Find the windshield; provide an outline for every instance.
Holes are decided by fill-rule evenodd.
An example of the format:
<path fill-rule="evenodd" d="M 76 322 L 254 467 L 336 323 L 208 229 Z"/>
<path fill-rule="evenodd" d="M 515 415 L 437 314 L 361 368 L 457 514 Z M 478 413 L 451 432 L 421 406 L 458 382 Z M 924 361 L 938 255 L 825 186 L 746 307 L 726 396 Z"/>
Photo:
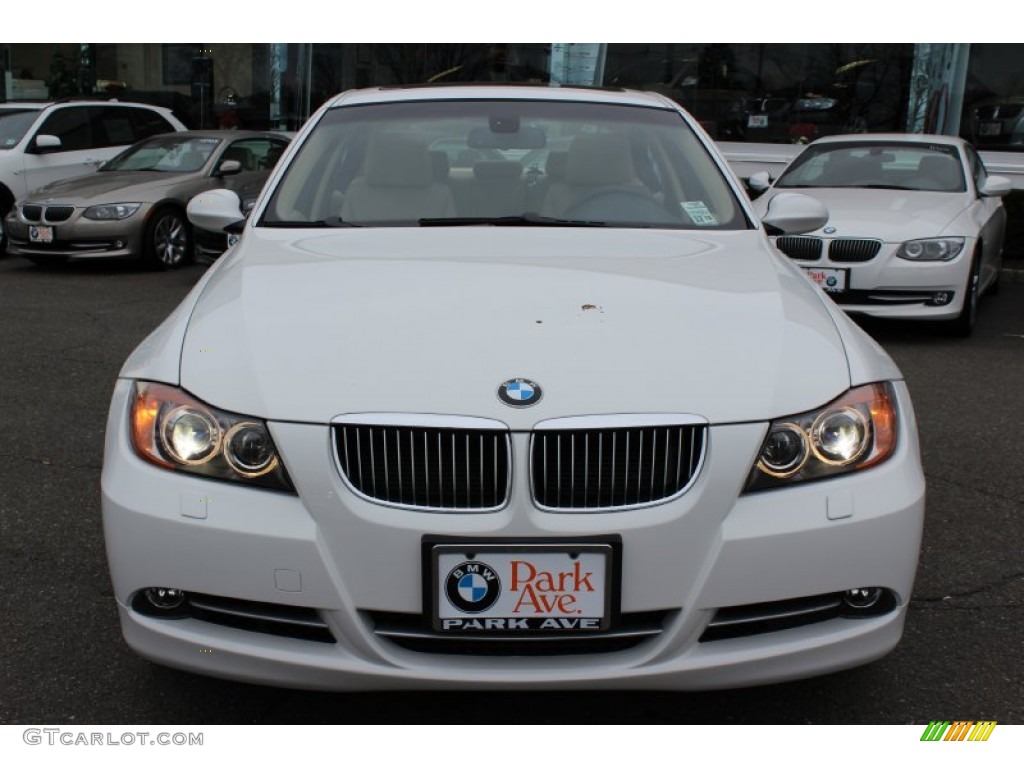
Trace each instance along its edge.
<path fill-rule="evenodd" d="M 750 226 L 724 177 L 695 134 L 675 110 L 579 102 L 491 100 L 438 100 L 343 107 L 327 112 L 292 161 L 259 223 L 263 226 L 450 226 L 481 224 L 540 226 L 605 226 L 704 229 L 736 229 Z"/>
<path fill-rule="evenodd" d="M 206 137 L 180 137 L 172 135 L 167 135 L 149 139 L 134 145 L 102 166 L 101 171 L 155 171 L 181 173 L 200 171 L 221 142 L 219 139 Z"/>
<path fill-rule="evenodd" d="M 10 149 L 19 143 L 23 136 L 39 115 L 40 109 L 6 109 L 0 109 L 0 150 Z"/>
<path fill-rule="evenodd" d="M 808 147 L 780 177 L 775 188 L 844 187 L 951 192 L 962 192 L 966 190 L 964 173 L 956 146 L 942 144 L 873 142 L 869 143 L 833 143 Z"/>

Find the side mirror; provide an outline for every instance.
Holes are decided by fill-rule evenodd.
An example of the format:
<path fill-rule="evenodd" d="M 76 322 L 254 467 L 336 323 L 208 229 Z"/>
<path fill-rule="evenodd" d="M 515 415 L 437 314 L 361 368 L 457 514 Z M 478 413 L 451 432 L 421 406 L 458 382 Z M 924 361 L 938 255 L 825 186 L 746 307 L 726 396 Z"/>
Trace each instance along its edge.
<path fill-rule="evenodd" d="M 245 217 L 241 212 L 241 201 L 237 194 L 231 190 L 221 189 L 214 189 L 199 194 L 192 198 L 188 203 L 186 211 L 189 221 L 198 229 L 215 232 L 223 231 L 226 227 L 244 222 Z"/>
<path fill-rule="evenodd" d="M 1001 197 L 1007 195 L 1012 189 L 1012 182 L 1009 178 L 1001 176 L 988 176 L 979 190 L 979 194 L 986 197 L 991 197 L 996 196 Z"/>
<path fill-rule="evenodd" d="M 219 164 L 215 176 L 220 177 L 235 175 L 241 172 L 242 168 L 240 161 L 232 159 L 224 159 Z"/>
<path fill-rule="evenodd" d="M 40 134 L 35 137 L 34 144 L 36 150 L 41 153 L 51 152 L 60 150 L 62 146 L 62 142 L 57 136 L 44 134 Z"/>
<path fill-rule="evenodd" d="M 792 235 L 803 234 L 823 227 L 829 219 L 829 212 L 821 202 L 809 196 L 798 193 L 780 193 L 771 199 L 766 212 L 762 219 L 763 224 L 777 233 Z"/>
<path fill-rule="evenodd" d="M 756 193 L 761 193 L 767 190 L 771 185 L 771 176 L 766 170 L 752 174 L 747 181 L 747 185 L 749 190 Z"/>

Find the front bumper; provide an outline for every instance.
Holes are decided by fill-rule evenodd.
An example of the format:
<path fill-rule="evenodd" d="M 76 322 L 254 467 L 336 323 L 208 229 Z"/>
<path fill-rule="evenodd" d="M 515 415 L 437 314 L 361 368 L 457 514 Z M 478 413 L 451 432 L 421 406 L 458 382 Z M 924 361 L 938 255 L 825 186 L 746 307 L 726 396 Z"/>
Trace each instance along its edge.
<path fill-rule="evenodd" d="M 130 217 L 116 221 L 96 221 L 83 217 L 84 208 L 77 208 L 68 220 L 56 223 L 28 221 L 19 215 L 17 206 L 6 218 L 5 227 L 8 237 L 8 254 L 41 260 L 47 258 L 62 260 L 70 258 L 80 259 L 137 258 L 143 254 L 146 219 L 152 206 L 144 205 Z M 33 240 L 32 229 L 44 226 L 52 229 L 53 239 L 49 242 L 38 242 Z"/>
<path fill-rule="evenodd" d="M 827 293 L 846 312 L 891 319 L 950 320 L 959 316 L 963 308 L 974 243 L 968 239 L 958 257 L 946 262 L 915 262 L 895 256 L 900 243 L 883 243 L 878 254 L 869 261 L 856 263 L 831 260 L 828 256 L 830 240 L 823 239 L 822 257 L 816 260 L 792 259 L 803 270 L 844 270 L 847 276 L 846 291 Z"/>
<path fill-rule="evenodd" d="M 708 458 L 697 482 L 679 499 L 648 508 L 597 514 L 545 514 L 531 503 L 524 473 L 527 436 L 513 435 L 514 488 L 507 507 L 487 514 L 437 514 L 382 507 L 359 498 L 342 482 L 331 453 L 327 426 L 271 423 L 273 435 L 300 495 L 294 496 L 217 483 L 159 469 L 140 460 L 129 446 L 127 420 L 131 382 L 121 380 L 116 387 L 108 425 L 103 476 L 103 515 L 109 561 L 125 639 L 140 655 L 166 665 L 225 678 L 291 687 L 341 690 L 456 688 L 593 688 L 706 689 L 768 683 L 834 671 L 866 663 L 887 653 L 899 641 L 916 568 L 924 510 L 924 483 L 906 386 L 896 383 L 901 415 L 899 448 L 888 462 L 865 473 L 781 490 L 738 496 L 764 435 L 764 423 L 712 427 Z M 424 600 L 421 551 L 424 536 L 485 539 L 578 541 L 607 535 L 621 539 L 621 609 L 624 614 L 656 613 L 662 617 L 661 632 L 621 651 L 524 656 L 481 656 L 412 650 L 375 631 L 375 615 L 421 614 Z M 264 633 L 193 618 L 163 619 L 143 615 L 130 606 L 140 590 L 156 586 L 267 604 L 313 608 L 337 642 L 325 643 Z M 832 593 L 872 584 L 892 590 L 899 604 L 883 615 L 860 619 L 836 618 L 782 630 L 706 642 L 699 639 L 718 609 Z"/>

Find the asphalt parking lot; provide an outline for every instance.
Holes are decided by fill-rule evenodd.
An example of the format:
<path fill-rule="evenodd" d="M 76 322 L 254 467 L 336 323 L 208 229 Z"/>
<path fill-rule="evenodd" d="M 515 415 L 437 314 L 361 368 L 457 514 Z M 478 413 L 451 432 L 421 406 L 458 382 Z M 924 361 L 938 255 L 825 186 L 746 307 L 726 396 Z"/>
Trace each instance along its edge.
<path fill-rule="evenodd" d="M 940 719 L 1024 723 L 1024 661 L 1024 493 L 1024 282 L 1005 282 L 1000 296 L 982 301 L 977 332 L 970 340 L 950 339 L 939 330 L 915 325 L 865 325 L 902 367 L 915 400 L 929 490 L 923 551 L 904 640 L 894 653 L 871 665 L 818 679 L 745 690 L 693 694 L 633 693 L 474 694 L 470 707 L 461 693 L 315 694 L 229 683 L 161 668 L 134 656 L 121 639 L 104 553 L 99 506 L 99 480 L 107 404 L 118 369 L 129 352 L 178 303 L 202 273 L 200 265 L 169 273 L 151 273 L 124 265 L 82 264 L 44 271 L 17 259 L 1 258 L 0 263 L 0 547 L 3 654 L 0 658 L 0 723 L 112 724 L 319 723 L 751 723 L 908 724 Z"/>

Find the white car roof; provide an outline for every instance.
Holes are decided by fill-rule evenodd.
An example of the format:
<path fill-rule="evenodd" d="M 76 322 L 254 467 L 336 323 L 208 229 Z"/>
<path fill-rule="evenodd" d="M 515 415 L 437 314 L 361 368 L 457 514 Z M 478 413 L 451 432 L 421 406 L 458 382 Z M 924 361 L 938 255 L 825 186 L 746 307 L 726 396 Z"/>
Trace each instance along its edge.
<path fill-rule="evenodd" d="M 873 133 L 869 134 L 848 134 L 823 137 L 812 142 L 807 146 L 813 146 L 837 143 L 893 143 L 891 142 L 922 144 L 942 144 L 952 146 L 961 146 L 966 143 L 962 138 L 954 136 L 928 134 L 886 133 Z"/>
<path fill-rule="evenodd" d="M 580 88 L 539 85 L 535 86 L 475 85 L 424 86 L 393 86 L 345 91 L 330 102 L 331 107 L 356 104 L 407 101 L 477 99 L 522 99 L 562 101 L 596 102 L 677 109 L 676 104 L 660 94 L 620 89 Z"/>

